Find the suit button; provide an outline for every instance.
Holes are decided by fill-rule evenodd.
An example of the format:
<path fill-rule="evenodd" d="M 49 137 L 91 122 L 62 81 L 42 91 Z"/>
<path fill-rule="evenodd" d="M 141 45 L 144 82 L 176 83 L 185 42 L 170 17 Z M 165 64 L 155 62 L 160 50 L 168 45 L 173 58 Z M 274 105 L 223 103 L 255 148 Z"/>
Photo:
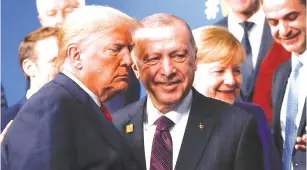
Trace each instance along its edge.
<path fill-rule="evenodd" d="M 295 163 L 296 168 L 298 165 L 298 163 Z"/>

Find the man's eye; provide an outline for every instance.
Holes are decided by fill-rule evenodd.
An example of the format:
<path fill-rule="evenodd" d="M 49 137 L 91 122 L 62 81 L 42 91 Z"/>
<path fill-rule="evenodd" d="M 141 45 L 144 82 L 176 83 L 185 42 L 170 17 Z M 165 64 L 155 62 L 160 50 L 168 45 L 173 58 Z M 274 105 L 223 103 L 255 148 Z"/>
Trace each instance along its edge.
<path fill-rule="evenodd" d="M 269 25 L 276 26 L 278 23 L 278 21 L 276 20 L 270 20 L 268 21 Z"/>
<path fill-rule="evenodd" d="M 172 56 L 172 60 L 176 62 L 179 62 L 180 63 L 185 61 L 187 57 L 187 55 L 185 54 L 176 54 Z"/>
<path fill-rule="evenodd" d="M 152 56 L 154 57 L 150 57 L 144 60 L 144 63 L 150 65 L 154 65 L 160 62 L 160 57 L 156 56 Z"/>

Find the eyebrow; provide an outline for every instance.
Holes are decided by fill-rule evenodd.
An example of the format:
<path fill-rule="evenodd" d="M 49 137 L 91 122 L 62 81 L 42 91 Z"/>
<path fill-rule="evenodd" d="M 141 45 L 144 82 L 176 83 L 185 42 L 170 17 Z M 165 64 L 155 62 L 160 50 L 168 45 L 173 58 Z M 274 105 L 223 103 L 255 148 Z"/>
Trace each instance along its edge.
<path fill-rule="evenodd" d="M 288 19 L 291 15 L 296 14 L 298 15 L 302 12 L 298 11 L 292 11 L 281 18 L 286 19 Z"/>

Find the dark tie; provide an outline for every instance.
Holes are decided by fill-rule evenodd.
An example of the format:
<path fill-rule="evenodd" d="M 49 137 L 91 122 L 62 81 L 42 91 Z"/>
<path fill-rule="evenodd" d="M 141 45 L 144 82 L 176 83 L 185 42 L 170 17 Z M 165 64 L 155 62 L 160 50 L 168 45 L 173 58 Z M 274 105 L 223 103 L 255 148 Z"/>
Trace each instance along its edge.
<path fill-rule="evenodd" d="M 298 98 L 299 80 L 298 82 L 299 70 L 302 65 L 302 63 L 298 61 L 295 68 L 293 69 L 292 69 L 289 80 L 289 88 L 287 104 L 286 120 L 285 127 L 285 141 L 283 153 L 283 170 L 290 170 L 291 164 L 292 154 L 294 147 L 296 139 L 296 119 L 298 112 Z"/>
<path fill-rule="evenodd" d="M 106 117 L 112 122 L 112 118 L 107 108 L 101 103 L 100 110 L 104 112 Z"/>
<path fill-rule="evenodd" d="M 243 79 L 242 86 L 243 100 L 246 101 L 251 101 L 251 97 L 254 84 L 254 73 L 252 57 L 252 50 L 250 42 L 248 37 L 248 33 L 252 27 L 253 27 L 254 23 L 246 21 L 243 22 L 239 24 L 244 28 L 244 35 L 241 42 L 245 50 L 246 56 L 245 62 L 242 65 L 242 73 Z"/>
<path fill-rule="evenodd" d="M 161 116 L 156 122 L 157 127 L 156 128 L 155 134 L 153 139 L 151 157 L 150 166 L 150 170 L 172 170 L 173 163 L 172 158 L 173 160 L 173 154 L 172 139 L 169 131 L 170 129 L 174 124 L 171 120 L 164 116 Z"/>

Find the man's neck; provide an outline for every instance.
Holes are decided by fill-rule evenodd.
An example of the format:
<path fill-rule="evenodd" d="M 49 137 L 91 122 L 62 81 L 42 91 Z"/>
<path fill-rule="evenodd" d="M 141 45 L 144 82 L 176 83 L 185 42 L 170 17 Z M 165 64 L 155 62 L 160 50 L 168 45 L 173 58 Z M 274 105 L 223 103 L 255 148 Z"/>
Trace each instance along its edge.
<path fill-rule="evenodd" d="M 257 12 L 260 10 L 260 5 L 258 5 L 259 6 L 254 9 L 254 10 L 247 12 L 238 12 L 232 11 L 234 15 L 238 17 L 240 20 L 245 21 L 246 21 L 250 18 Z"/>

